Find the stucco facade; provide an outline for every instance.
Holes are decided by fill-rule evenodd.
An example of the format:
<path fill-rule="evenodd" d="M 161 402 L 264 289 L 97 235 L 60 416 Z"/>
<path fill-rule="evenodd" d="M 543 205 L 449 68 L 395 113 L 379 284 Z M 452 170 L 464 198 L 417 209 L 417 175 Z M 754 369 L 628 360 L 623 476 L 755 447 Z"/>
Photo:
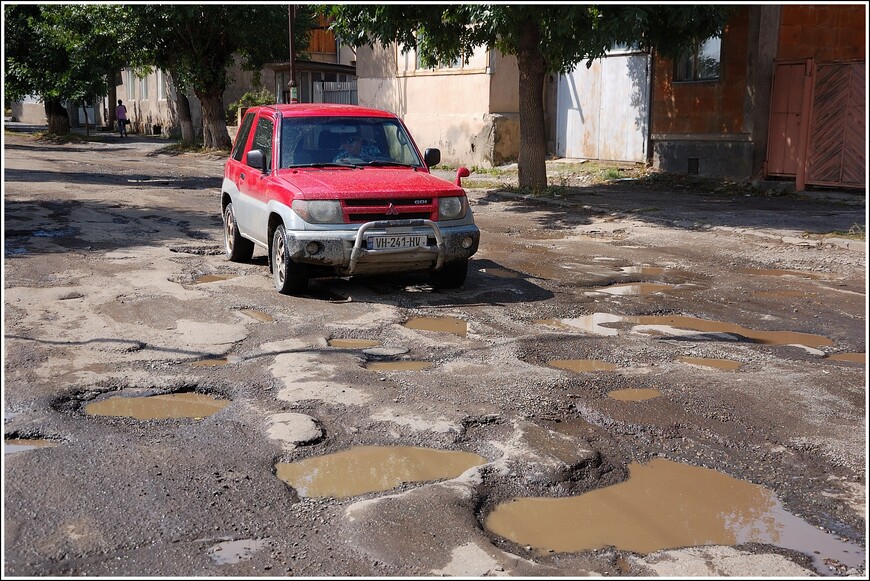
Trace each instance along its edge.
<path fill-rule="evenodd" d="M 402 53 L 394 46 L 377 48 L 363 47 L 357 50 L 359 104 L 390 110 L 398 114 L 408 126 L 420 148 L 440 148 L 444 164 L 489 167 L 516 160 L 519 149 L 518 91 L 518 71 L 515 58 L 503 56 L 496 52 L 480 50 L 466 63 L 435 69 L 424 69 L 418 66 L 415 52 Z"/>

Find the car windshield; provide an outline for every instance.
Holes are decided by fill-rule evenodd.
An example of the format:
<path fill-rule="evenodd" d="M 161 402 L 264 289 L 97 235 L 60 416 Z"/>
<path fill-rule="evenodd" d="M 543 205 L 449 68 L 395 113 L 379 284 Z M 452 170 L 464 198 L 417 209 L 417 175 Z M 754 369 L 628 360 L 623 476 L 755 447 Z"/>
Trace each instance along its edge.
<path fill-rule="evenodd" d="M 280 139 L 280 168 L 303 167 L 355 166 L 366 165 L 386 167 L 422 167 L 423 163 L 404 128 L 397 119 L 374 117 L 289 117 L 282 120 Z"/>

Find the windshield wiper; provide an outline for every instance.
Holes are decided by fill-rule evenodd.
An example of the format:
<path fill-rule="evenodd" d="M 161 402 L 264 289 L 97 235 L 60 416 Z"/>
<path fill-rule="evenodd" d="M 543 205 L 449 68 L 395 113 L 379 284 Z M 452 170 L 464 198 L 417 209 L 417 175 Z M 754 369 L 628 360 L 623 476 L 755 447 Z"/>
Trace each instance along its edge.
<path fill-rule="evenodd" d="M 333 162 L 317 162 L 319 163 L 292 164 L 285 167 L 288 168 L 300 168 L 305 167 L 310 168 L 333 167 L 356 168 L 361 168 L 361 165 Z"/>
<path fill-rule="evenodd" d="M 416 170 L 418 166 L 410 164 L 400 162 L 384 160 L 374 160 L 367 163 L 367 165 L 372 166 L 389 166 L 404 167 L 413 168 Z"/>

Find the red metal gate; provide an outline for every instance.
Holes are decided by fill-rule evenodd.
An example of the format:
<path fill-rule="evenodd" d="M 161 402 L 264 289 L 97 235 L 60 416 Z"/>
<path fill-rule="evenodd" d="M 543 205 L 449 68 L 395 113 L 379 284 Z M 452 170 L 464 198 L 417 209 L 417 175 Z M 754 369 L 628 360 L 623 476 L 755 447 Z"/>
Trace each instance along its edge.
<path fill-rule="evenodd" d="M 803 191 L 807 185 L 815 185 L 862 189 L 866 187 L 866 147 L 865 61 L 816 64 L 811 58 L 804 61 L 785 61 L 776 63 L 771 104 L 766 171 L 768 176 L 795 177 L 797 191 Z"/>

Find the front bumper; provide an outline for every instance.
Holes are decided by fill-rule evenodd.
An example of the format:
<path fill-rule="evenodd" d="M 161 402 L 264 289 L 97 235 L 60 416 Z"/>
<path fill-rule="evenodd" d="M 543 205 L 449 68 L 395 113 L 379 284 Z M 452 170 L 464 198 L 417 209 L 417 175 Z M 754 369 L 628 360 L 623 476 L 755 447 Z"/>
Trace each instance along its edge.
<path fill-rule="evenodd" d="M 291 259 L 295 262 L 333 269 L 337 275 L 369 274 L 431 270 L 439 270 L 444 264 L 470 258 L 478 249 L 480 233 L 476 225 L 441 226 L 433 221 L 421 219 L 377 221 L 363 224 L 356 230 L 287 231 L 286 243 Z M 391 235 L 395 234 L 426 235 L 428 242 L 426 246 L 406 249 L 367 249 L 367 238 L 371 235 Z"/>

